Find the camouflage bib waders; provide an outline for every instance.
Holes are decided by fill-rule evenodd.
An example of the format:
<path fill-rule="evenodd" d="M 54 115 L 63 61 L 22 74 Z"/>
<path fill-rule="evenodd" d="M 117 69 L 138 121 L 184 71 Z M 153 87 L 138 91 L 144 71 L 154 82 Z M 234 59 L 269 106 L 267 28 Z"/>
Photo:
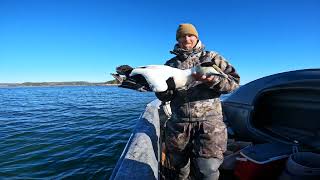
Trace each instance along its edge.
<path fill-rule="evenodd" d="M 165 128 L 165 144 L 170 156 L 172 157 L 172 164 L 178 171 L 179 179 L 186 179 L 190 171 L 190 152 L 195 158 L 195 165 L 198 170 L 197 174 L 199 178 L 204 178 L 217 179 L 219 176 L 218 168 L 223 160 L 223 153 L 225 152 L 227 143 L 227 132 L 223 120 L 221 104 L 219 98 L 222 93 L 229 93 L 238 87 L 240 78 L 233 67 L 221 56 L 214 52 L 208 51 L 204 51 L 204 47 L 199 40 L 196 46 L 190 53 L 182 49 L 181 50 L 177 44 L 172 52 L 176 56 L 165 63 L 166 65 L 181 69 L 189 69 L 203 62 L 213 61 L 229 78 L 220 78 L 218 82 L 210 84 L 199 82 L 183 90 L 177 90 L 168 92 L 164 95 L 160 96 L 156 94 L 159 99 L 165 101 L 171 100 L 170 107 L 171 105 L 172 115 Z"/>

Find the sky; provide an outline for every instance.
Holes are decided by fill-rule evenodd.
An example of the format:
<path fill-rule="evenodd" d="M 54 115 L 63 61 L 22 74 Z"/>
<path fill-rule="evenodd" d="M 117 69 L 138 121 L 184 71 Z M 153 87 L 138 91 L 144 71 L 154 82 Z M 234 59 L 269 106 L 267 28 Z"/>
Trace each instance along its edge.
<path fill-rule="evenodd" d="M 160 1 L 152 0 L 0 0 L 0 83 L 43 82 L 72 81 L 104 82 L 112 79 L 111 73 L 115 72 L 115 68 L 120 65 L 127 64 L 133 67 L 148 65 L 163 64 L 174 56 L 168 52 L 174 48 L 176 29 L 180 23 L 191 23 L 195 25 L 198 31 L 200 40 L 205 44 L 207 50 L 216 51 L 228 60 L 236 69 L 240 75 L 242 85 L 261 77 L 281 72 L 294 70 L 320 67 L 320 1 L 316 0 L 199 0 L 164 0 Z"/>

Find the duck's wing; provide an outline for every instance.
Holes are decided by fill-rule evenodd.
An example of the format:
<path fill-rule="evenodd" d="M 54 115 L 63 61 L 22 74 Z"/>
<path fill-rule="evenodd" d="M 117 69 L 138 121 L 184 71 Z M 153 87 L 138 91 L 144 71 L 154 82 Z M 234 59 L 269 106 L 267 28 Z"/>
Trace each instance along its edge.
<path fill-rule="evenodd" d="M 152 91 L 149 86 L 149 85 L 143 76 L 139 74 L 132 76 L 126 79 L 121 83 L 119 87 L 130 89 L 136 90 L 141 92 Z"/>

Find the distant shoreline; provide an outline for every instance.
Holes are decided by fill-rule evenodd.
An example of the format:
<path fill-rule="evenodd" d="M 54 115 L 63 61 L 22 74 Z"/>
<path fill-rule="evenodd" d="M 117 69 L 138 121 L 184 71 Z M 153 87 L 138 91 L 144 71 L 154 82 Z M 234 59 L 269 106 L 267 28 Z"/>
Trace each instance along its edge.
<path fill-rule="evenodd" d="M 104 82 L 94 83 L 81 81 L 77 81 L 75 82 L 33 82 L 15 83 L 0 83 L 0 88 L 17 87 L 53 87 L 70 86 L 117 86 L 120 84 L 108 83 L 102 83 Z"/>

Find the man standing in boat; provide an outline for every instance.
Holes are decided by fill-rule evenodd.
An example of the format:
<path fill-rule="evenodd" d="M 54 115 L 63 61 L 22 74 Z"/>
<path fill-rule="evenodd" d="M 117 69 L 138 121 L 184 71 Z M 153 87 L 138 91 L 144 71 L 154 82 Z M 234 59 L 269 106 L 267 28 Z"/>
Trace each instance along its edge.
<path fill-rule="evenodd" d="M 191 160 L 194 164 L 195 174 L 198 179 L 219 179 L 219 173 L 218 169 L 223 161 L 223 154 L 226 150 L 227 140 L 227 132 L 226 127 L 223 121 L 222 110 L 220 100 L 220 95 L 228 93 L 236 89 L 239 85 L 240 78 L 234 67 L 229 64 L 222 56 L 215 52 L 211 51 L 205 51 L 204 46 L 199 39 L 198 33 L 195 27 L 191 24 L 180 24 L 177 30 L 176 35 L 177 43 L 171 53 L 177 55 L 166 62 L 165 65 L 181 69 L 188 69 L 205 62 L 212 62 L 221 69 L 221 72 L 225 74 L 226 79 L 221 76 L 207 76 L 199 74 L 193 74 L 194 78 L 199 82 L 187 88 L 178 90 L 173 87 L 165 92 L 155 94 L 161 101 L 170 101 L 172 114 L 165 127 L 165 143 L 170 162 L 176 171 L 177 175 L 177 179 L 188 179 L 190 171 Z"/>

